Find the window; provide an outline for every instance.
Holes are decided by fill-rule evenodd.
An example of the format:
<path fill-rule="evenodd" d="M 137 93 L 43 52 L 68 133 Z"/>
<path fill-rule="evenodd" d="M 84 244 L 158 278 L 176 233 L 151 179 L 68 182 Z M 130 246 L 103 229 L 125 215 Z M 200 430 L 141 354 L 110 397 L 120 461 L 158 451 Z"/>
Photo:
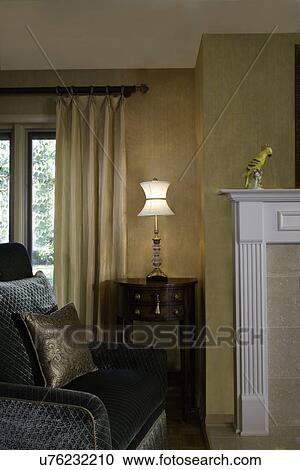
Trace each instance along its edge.
<path fill-rule="evenodd" d="M 55 175 L 55 132 L 51 131 L 29 131 L 27 135 L 28 141 L 28 195 L 27 199 L 28 203 L 27 215 L 27 243 L 32 262 L 34 272 L 42 270 L 49 280 L 53 283 L 54 245 L 54 197 Z"/>
<path fill-rule="evenodd" d="M 0 243 L 8 242 L 11 238 L 11 232 L 12 228 L 10 223 L 12 219 L 11 216 L 11 206 L 10 201 L 11 193 L 10 188 L 11 190 L 10 178 L 11 174 L 10 170 L 11 166 L 10 164 L 11 158 L 11 132 L 5 132 L 0 130 Z"/>
<path fill-rule="evenodd" d="M 5 122 L 2 115 L 0 122 L 0 243 L 5 243 L 9 241 L 17 241 L 22 243 L 27 247 L 33 266 L 33 273 L 41 269 L 53 284 L 54 246 L 54 194 L 55 172 L 55 116 L 49 120 L 50 126 L 45 121 L 38 124 L 31 124 L 24 118 L 24 123 L 17 123 Z"/>

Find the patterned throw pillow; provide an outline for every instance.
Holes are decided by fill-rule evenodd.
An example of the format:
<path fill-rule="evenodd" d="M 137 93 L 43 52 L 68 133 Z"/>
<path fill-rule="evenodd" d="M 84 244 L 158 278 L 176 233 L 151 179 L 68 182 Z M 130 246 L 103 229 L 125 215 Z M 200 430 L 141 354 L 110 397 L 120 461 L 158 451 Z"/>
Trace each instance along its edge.
<path fill-rule="evenodd" d="M 42 373 L 45 379 L 45 385 L 49 387 L 58 388 L 62 387 L 76 378 L 80 376 L 96 370 L 91 353 L 87 345 L 85 329 L 79 320 L 74 303 L 70 303 L 50 315 L 44 315 L 32 313 L 27 313 L 19 314 L 28 331 L 32 344 L 36 351 L 36 357 Z"/>
<path fill-rule="evenodd" d="M 20 333 L 13 320 L 13 315 L 19 314 L 25 312 L 33 312 L 45 314 L 52 312 L 57 308 L 54 294 L 50 283 L 42 272 L 38 272 L 34 277 L 15 281 L 0 282 L 0 381 L 31 385 L 35 384 L 35 378 L 28 353 L 25 347 Z"/>

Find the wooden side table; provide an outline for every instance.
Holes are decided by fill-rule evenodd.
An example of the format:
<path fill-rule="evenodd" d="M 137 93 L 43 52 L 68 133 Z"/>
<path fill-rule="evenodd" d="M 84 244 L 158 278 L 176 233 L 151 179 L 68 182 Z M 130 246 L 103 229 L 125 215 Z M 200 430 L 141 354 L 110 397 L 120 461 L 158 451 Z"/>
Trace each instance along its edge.
<path fill-rule="evenodd" d="M 164 322 L 170 320 L 177 320 L 180 326 L 178 330 L 179 339 L 178 337 L 179 346 L 183 344 L 184 338 L 191 336 L 191 332 L 196 333 L 195 320 L 195 286 L 197 283 L 197 279 L 191 278 L 170 278 L 167 283 L 151 283 L 144 281 L 146 279 L 130 278 L 116 281 L 118 289 L 118 327 L 125 328 L 127 332 L 129 326 L 133 329 L 133 322 L 138 320 L 144 322 Z M 195 349 L 188 347 L 180 347 L 181 366 L 180 371 L 180 375 L 182 390 L 182 415 L 184 420 L 187 420 L 189 416 L 195 408 Z"/>

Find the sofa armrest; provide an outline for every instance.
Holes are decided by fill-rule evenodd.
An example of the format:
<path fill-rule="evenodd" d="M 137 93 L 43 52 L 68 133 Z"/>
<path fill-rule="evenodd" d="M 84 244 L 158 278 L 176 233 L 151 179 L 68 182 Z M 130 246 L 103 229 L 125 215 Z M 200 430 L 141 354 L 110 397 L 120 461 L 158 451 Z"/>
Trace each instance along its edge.
<path fill-rule="evenodd" d="M 131 346 L 130 347 L 122 343 L 115 343 L 97 342 L 97 341 L 89 344 L 95 364 L 100 370 L 107 369 L 129 369 L 140 370 L 156 376 L 159 380 L 165 394 L 167 390 L 167 356 L 165 350 L 152 348 L 142 349 L 137 347 Z"/>
<path fill-rule="evenodd" d="M 91 449 L 111 449 L 111 442 L 109 422 L 106 409 L 104 405 L 99 398 L 91 394 L 69 390 L 6 383 L 0 382 L 0 449 L 80 449 L 84 450 Z"/>

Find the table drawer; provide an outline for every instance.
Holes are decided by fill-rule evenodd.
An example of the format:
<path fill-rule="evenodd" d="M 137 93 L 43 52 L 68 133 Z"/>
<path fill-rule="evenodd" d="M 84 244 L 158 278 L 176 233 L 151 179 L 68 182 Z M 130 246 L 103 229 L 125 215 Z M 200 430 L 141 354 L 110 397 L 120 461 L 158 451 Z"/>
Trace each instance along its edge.
<path fill-rule="evenodd" d="M 151 303 L 155 303 L 157 300 L 157 296 L 159 296 L 159 301 L 162 303 L 184 303 L 184 291 L 181 289 L 168 289 L 164 288 L 163 290 L 157 289 L 149 289 L 129 288 L 128 291 L 128 301 L 131 302 L 144 304 Z"/>
<path fill-rule="evenodd" d="M 184 315 L 184 305 L 159 305 L 159 312 L 161 313 L 156 313 L 156 304 L 154 303 L 151 305 L 129 304 L 128 305 L 127 313 L 126 317 L 130 319 L 139 320 L 155 321 L 181 319 Z"/>

